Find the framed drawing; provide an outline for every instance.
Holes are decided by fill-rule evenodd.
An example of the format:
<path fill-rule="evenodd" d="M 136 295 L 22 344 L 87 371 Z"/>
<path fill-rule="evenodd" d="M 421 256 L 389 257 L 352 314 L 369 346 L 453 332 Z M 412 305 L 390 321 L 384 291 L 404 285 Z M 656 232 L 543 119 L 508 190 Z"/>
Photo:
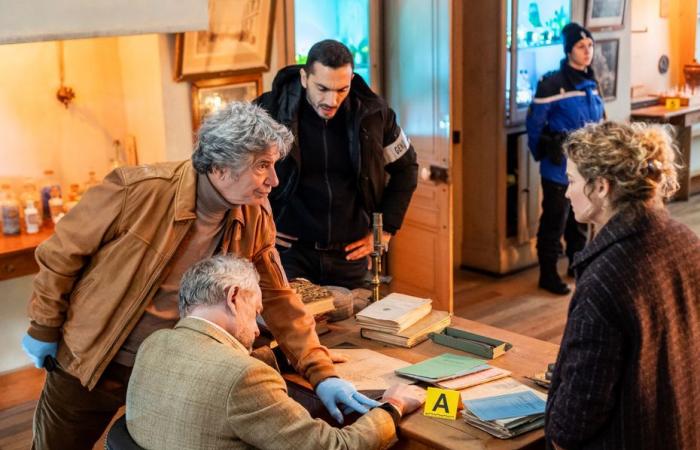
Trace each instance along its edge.
<path fill-rule="evenodd" d="M 266 71 L 269 67 L 269 62 L 273 28 L 274 0 L 209 0 L 209 26 L 207 31 L 186 32 L 177 35 L 175 49 L 175 79 L 180 81 L 222 77 L 230 75 Z"/>
<path fill-rule="evenodd" d="M 622 29 L 624 27 L 623 22 L 626 4 L 626 0 L 587 0 L 585 25 L 589 30 L 594 31 Z"/>
<path fill-rule="evenodd" d="M 616 96 L 618 65 L 619 43 L 619 39 L 615 39 L 607 39 L 596 41 L 595 44 L 594 56 L 592 64 L 601 91 L 600 95 L 606 101 L 614 100 Z"/>
<path fill-rule="evenodd" d="M 226 107 L 227 104 L 234 101 L 252 101 L 262 93 L 262 74 L 249 74 L 222 78 L 194 81 L 192 84 L 192 104 L 193 126 L 195 133 L 205 117 Z"/>

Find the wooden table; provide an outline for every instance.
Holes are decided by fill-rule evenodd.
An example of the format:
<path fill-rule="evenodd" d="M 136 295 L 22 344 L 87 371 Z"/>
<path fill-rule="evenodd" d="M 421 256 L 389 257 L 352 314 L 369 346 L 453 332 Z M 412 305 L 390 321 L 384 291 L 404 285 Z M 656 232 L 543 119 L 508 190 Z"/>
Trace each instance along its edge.
<path fill-rule="evenodd" d="M 420 411 L 403 418 L 400 427 L 400 440 L 396 448 L 405 449 L 489 449 L 498 450 L 528 448 L 544 448 L 544 433 L 542 429 L 533 431 L 512 439 L 501 440 L 467 424 L 459 417 L 456 421 L 424 417 Z M 544 371 L 547 364 L 555 361 L 559 347 L 553 344 L 461 318 L 453 317 L 452 326 L 513 343 L 513 348 L 504 355 L 489 362 L 491 365 L 509 370 L 513 373 L 512 377 L 529 386 L 540 389 L 523 376 Z M 427 341 L 411 349 L 400 348 L 361 338 L 354 318 L 328 326 L 333 331 L 321 337 L 322 343 L 330 348 L 346 343 L 351 343 L 363 348 L 371 349 L 387 355 L 413 363 L 447 352 L 464 355 L 465 353 Z M 286 376 L 287 380 L 308 386 L 298 375 Z"/>
<path fill-rule="evenodd" d="M 682 159 L 683 168 L 678 171 L 678 180 L 681 187 L 674 198 L 680 200 L 688 200 L 691 193 L 695 193 L 698 191 L 693 191 L 691 186 L 690 165 L 692 138 L 692 126 L 700 122 L 700 105 L 696 105 L 674 109 L 667 109 L 663 104 L 630 111 L 632 121 L 640 121 L 656 123 L 667 123 L 672 125 L 676 128 L 677 132 L 676 140 L 678 144 Z"/>
<path fill-rule="evenodd" d="M 34 258 L 34 252 L 37 246 L 49 237 L 53 232 L 53 226 L 44 225 L 38 233 L 34 234 L 23 234 L 12 236 L 0 235 L 0 281 L 27 275 L 38 272 L 39 268 Z"/>

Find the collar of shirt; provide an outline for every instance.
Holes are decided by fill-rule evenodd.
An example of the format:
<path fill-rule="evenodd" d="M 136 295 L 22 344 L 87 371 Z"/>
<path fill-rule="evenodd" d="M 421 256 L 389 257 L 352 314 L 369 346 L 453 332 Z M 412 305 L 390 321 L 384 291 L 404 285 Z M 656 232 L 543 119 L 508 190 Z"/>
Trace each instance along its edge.
<path fill-rule="evenodd" d="M 217 324 L 210 321 L 201 317 L 191 315 L 186 317 L 188 318 L 204 322 L 226 336 L 237 349 L 242 351 L 246 353 L 246 354 L 250 354 L 249 350 L 246 348 L 234 337 L 222 327 Z"/>

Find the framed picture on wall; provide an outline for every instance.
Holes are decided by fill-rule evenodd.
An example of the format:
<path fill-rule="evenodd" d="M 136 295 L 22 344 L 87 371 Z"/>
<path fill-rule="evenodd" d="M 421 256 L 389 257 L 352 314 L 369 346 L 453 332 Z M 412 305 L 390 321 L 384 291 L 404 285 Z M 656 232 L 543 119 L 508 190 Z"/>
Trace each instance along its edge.
<path fill-rule="evenodd" d="M 587 0 L 585 27 L 592 31 L 623 29 L 623 22 L 626 4 L 626 0 Z"/>
<path fill-rule="evenodd" d="M 175 49 L 175 80 L 191 80 L 265 71 L 269 68 L 269 62 L 273 28 L 274 0 L 209 0 L 209 26 L 207 31 L 186 32 L 177 35 Z"/>
<path fill-rule="evenodd" d="M 610 101 L 616 98 L 618 65 L 619 45 L 619 39 L 605 39 L 596 41 L 592 66 L 601 90 L 600 96 L 606 101 Z"/>
<path fill-rule="evenodd" d="M 204 119 L 207 115 L 214 113 L 226 107 L 230 102 L 237 101 L 252 101 L 262 93 L 262 74 L 258 73 L 213 79 L 200 80 L 192 82 L 192 102 L 193 128 L 195 133 Z"/>

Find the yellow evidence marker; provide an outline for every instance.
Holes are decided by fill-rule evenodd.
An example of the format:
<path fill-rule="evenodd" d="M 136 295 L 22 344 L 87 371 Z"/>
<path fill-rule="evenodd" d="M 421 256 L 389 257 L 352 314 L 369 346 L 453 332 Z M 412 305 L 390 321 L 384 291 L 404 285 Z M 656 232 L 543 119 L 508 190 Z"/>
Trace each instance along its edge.
<path fill-rule="evenodd" d="M 667 109 L 679 109 L 681 106 L 681 99 L 679 98 L 666 98 L 665 103 L 666 110 Z"/>
<path fill-rule="evenodd" d="M 444 418 L 455 420 L 458 412 L 462 407 L 461 397 L 459 391 L 429 387 L 427 389 L 426 400 L 424 410 L 424 415 L 429 417 Z"/>

